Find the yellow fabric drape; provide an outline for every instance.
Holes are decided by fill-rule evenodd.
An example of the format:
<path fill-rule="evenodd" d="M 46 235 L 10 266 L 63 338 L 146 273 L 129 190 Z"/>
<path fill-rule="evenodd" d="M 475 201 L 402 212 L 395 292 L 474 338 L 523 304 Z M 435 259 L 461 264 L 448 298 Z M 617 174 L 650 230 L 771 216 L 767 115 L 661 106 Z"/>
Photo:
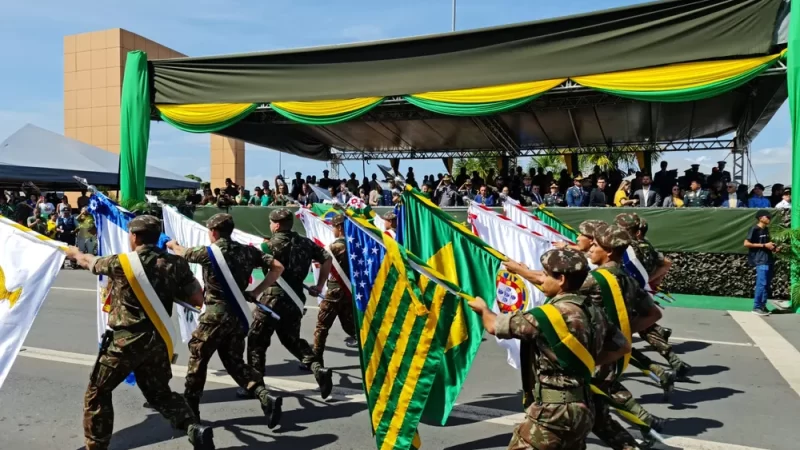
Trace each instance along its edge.
<path fill-rule="evenodd" d="M 575 168 L 573 167 L 571 155 L 566 154 L 568 155 L 562 155 L 563 160 L 564 158 L 565 166 L 570 176 L 575 176 Z"/>
<path fill-rule="evenodd" d="M 637 151 L 636 153 L 635 151 L 635 156 L 640 170 L 643 171 L 645 170 L 645 152 L 643 151 Z"/>
<path fill-rule="evenodd" d="M 489 103 L 493 102 L 513 100 L 531 96 L 545 92 L 556 87 L 566 81 L 566 77 L 559 79 L 555 79 L 502 85 L 477 88 L 462 89 L 458 90 L 429 92 L 413 94 L 413 97 L 434 101 L 453 103 Z"/>
<path fill-rule="evenodd" d="M 761 57 L 730 60 L 706 61 L 674 64 L 665 66 L 574 77 L 569 77 L 577 83 L 587 87 L 608 90 L 641 91 L 664 91 L 686 89 L 707 85 L 737 76 L 778 59 L 784 53 Z"/>
<path fill-rule="evenodd" d="M 240 115 L 253 106 L 252 103 L 241 104 L 233 103 L 221 103 L 219 104 L 182 104 L 178 105 L 164 104 L 159 104 L 155 106 L 164 116 L 173 121 L 189 125 L 209 125 L 224 122 L 232 119 Z"/>
<path fill-rule="evenodd" d="M 383 97 L 368 97 L 366 98 L 357 98 L 341 100 L 292 101 L 272 102 L 271 104 L 291 113 L 308 116 L 331 116 L 348 113 L 371 105 L 382 100 Z"/>

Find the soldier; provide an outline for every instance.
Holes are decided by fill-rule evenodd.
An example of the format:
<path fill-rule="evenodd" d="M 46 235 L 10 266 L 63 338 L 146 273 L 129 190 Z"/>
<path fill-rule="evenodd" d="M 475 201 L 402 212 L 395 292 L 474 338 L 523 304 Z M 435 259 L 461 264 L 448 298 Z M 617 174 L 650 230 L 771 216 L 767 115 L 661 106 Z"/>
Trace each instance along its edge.
<path fill-rule="evenodd" d="M 325 298 L 320 304 L 318 318 L 314 338 L 314 353 L 318 361 L 324 366 L 323 354 L 329 331 L 337 316 L 344 331 L 350 336 L 355 336 L 355 325 L 353 315 L 352 295 L 347 286 L 342 286 L 346 278 L 341 279 L 337 277 L 349 277 L 349 259 L 347 255 L 346 244 L 344 237 L 344 215 L 338 214 L 331 219 L 331 224 L 335 239 L 328 248 L 338 264 L 336 268 L 338 275 L 331 274 L 327 282 L 327 290 Z M 346 340 L 346 346 L 351 347 L 357 347 L 357 340 Z"/>
<path fill-rule="evenodd" d="M 185 260 L 155 248 L 161 233 L 161 223 L 156 217 L 144 215 L 131 220 L 128 227 L 131 253 L 101 257 L 84 254 L 75 247 L 68 247 L 67 256 L 94 274 L 107 276 L 112 284 L 110 312 L 106 332 L 85 396 L 83 425 L 87 450 L 108 449 L 113 429 L 112 391 L 133 371 L 138 385 L 148 402 L 172 423 L 176 429 L 185 430 L 195 449 L 214 449 L 212 428 L 200 424 L 199 419 L 180 395 L 170 390 L 172 348 L 173 342 L 170 333 L 162 330 L 173 329 L 170 315 L 173 299 L 183 299 L 198 307 L 202 305 L 202 290 Z"/>
<path fill-rule="evenodd" d="M 552 244 L 557 248 L 568 248 L 585 253 L 589 251 L 593 242 L 595 230 L 600 227 L 609 225 L 607 223 L 601 220 L 584 220 L 579 226 L 579 234 L 576 239 L 576 244 L 569 244 L 563 241 Z"/>
<path fill-rule="evenodd" d="M 685 207 L 707 207 L 709 204 L 709 193 L 705 190 L 701 189 L 701 183 L 696 179 L 692 179 L 690 185 L 690 191 L 684 195 L 684 203 Z"/>
<path fill-rule="evenodd" d="M 671 267 L 672 262 L 655 249 L 650 242 L 645 239 L 648 226 L 646 221 L 634 213 L 619 214 L 615 220 L 617 224 L 628 231 L 632 238 L 632 248 L 648 275 L 646 283 L 657 288 L 663 280 Z M 692 367 L 680 359 L 667 341 L 673 330 L 655 324 L 647 329 L 640 332 L 640 337 L 646 341 L 657 350 L 660 355 L 666 359 L 679 378 L 685 378 Z M 658 371 L 661 366 L 655 365 Z"/>
<path fill-rule="evenodd" d="M 387 227 L 385 233 L 394 239 L 396 239 L 397 221 L 397 215 L 392 211 L 384 213 L 383 218 Z"/>
<path fill-rule="evenodd" d="M 661 313 L 647 293 L 639 287 L 638 283 L 627 275 L 621 265 L 623 256 L 631 241 L 629 234 L 619 226 L 612 225 L 595 230 L 595 240 L 590 252 L 591 262 L 608 271 L 617 281 L 624 301 L 631 333 L 637 332 L 647 328 L 661 318 Z M 643 408 L 633 399 L 632 395 L 617 379 L 617 375 L 607 368 L 599 369 L 594 384 L 610 394 L 615 401 L 624 405 L 626 410 L 638 416 L 644 423 L 659 432 L 663 425 L 663 420 L 652 415 Z M 597 415 L 593 432 L 603 441 L 616 449 L 628 449 L 637 448 L 636 441 L 621 425 L 610 417 L 608 407 L 599 397 L 595 403 Z M 611 299 L 604 298 L 603 289 L 595 276 L 588 276 L 579 292 L 588 297 L 594 305 L 603 305 Z M 674 374 L 670 372 L 667 378 L 669 384 L 674 383 Z M 634 357 L 641 363 L 640 357 L 636 352 L 632 352 Z"/>
<path fill-rule="evenodd" d="M 591 315 L 603 319 L 603 313 L 589 311 L 593 306 L 582 296 L 577 294 L 589 271 L 586 259 L 582 253 L 569 249 L 557 249 L 546 252 L 540 259 L 544 270 L 536 275 L 548 300 L 545 305 L 532 311 L 497 315 L 492 312 L 483 299 L 477 298 L 469 303 L 470 307 L 481 316 L 486 330 L 501 339 L 521 339 L 522 379 L 526 420 L 514 429 L 509 449 L 551 449 L 562 448 L 576 449 L 585 448 L 585 439 L 593 425 L 593 415 L 589 383 L 594 367 L 568 365 L 556 356 L 558 345 L 563 352 L 566 346 L 560 346 L 560 341 L 540 330 L 552 327 L 552 323 L 544 323 L 550 316 L 545 309 L 555 312 L 572 339 L 591 355 L 595 363 L 608 364 L 618 359 L 630 350 L 630 343 L 617 329 L 602 320 L 595 322 Z M 531 277 L 531 272 L 519 263 L 509 262 L 507 266 L 510 271 L 520 271 Z"/>
<path fill-rule="evenodd" d="M 550 193 L 544 196 L 544 204 L 549 207 L 553 207 L 556 206 L 561 207 L 566 206 L 566 201 L 564 195 L 559 191 L 559 187 L 557 183 L 553 182 L 550 186 Z"/>
<path fill-rule="evenodd" d="M 270 229 L 273 235 L 266 245 L 270 253 L 284 265 L 283 284 L 269 287 L 262 302 L 281 317 L 276 324 L 260 309 L 255 310 L 254 318 L 247 340 L 248 365 L 256 369 L 263 377 L 267 349 L 275 332 L 285 348 L 304 364 L 310 367 L 320 387 L 322 399 L 327 398 L 332 391 L 332 375 L 330 369 L 326 369 L 315 357 L 313 350 L 305 340 L 300 337 L 301 321 L 305 311 L 305 296 L 303 290 L 303 282 L 313 261 L 320 263 L 319 281 L 316 286 L 309 288 L 309 293 L 313 296 L 319 295 L 330 272 L 331 266 L 331 257 L 322 247 L 292 231 L 294 215 L 285 207 L 270 212 Z M 236 395 L 247 398 L 251 396 L 250 392 L 240 387 Z"/>
<path fill-rule="evenodd" d="M 190 263 L 200 264 L 203 269 L 203 277 L 205 288 L 205 309 L 188 345 L 190 354 L 185 384 L 184 397 L 196 416 L 200 418 L 199 405 L 203 392 L 209 360 L 216 352 L 229 375 L 241 386 L 260 400 L 263 412 L 268 418 L 269 429 L 276 427 L 281 415 L 282 398 L 268 394 L 262 375 L 244 362 L 245 335 L 250 327 L 243 308 L 249 308 L 247 304 L 239 305 L 233 290 L 238 290 L 246 301 L 255 303 L 264 291 L 276 281 L 283 271 L 283 267 L 279 261 L 253 247 L 240 244 L 231 240 L 234 224 L 232 216 L 220 213 L 213 216 L 206 222 L 212 247 L 200 246 L 188 249 L 182 247 L 174 241 L 167 242 L 167 247 Z M 253 291 L 245 292 L 251 274 L 256 267 L 261 267 L 268 275 Z M 223 270 L 227 271 L 235 285 L 229 285 Z"/>

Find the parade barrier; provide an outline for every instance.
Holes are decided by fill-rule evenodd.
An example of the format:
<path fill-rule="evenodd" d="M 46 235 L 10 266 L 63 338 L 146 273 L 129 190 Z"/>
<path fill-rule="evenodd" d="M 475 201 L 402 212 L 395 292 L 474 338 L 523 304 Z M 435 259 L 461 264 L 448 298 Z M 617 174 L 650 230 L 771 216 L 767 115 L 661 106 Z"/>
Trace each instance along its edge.
<path fill-rule="evenodd" d="M 749 229 L 755 222 L 755 209 L 704 208 L 700 209 L 620 208 L 551 208 L 552 214 L 575 229 L 583 220 L 594 219 L 612 221 L 618 213 L 635 211 L 649 223 L 648 238 L 657 249 L 673 260 L 674 266 L 664 284 L 664 288 L 674 293 L 732 297 L 750 297 L 754 289 L 755 277 L 752 268 L 747 265 L 747 251 L 742 245 Z M 273 207 L 230 207 L 225 210 L 233 216 L 237 227 L 244 232 L 269 237 L 269 215 Z M 788 267 L 780 260 L 776 267 L 776 276 L 773 282 L 773 298 L 788 299 L 789 279 Z M 201 223 L 220 211 L 216 206 L 182 209 L 183 213 Z M 447 212 L 459 222 L 467 223 L 467 208 L 447 208 Z M 773 225 L 778 226 L 782 221 L 780 211 L 774 210 Z M 301 222 L 296 220 L 294 228 L 297 233 L 306 234 Z M 375 212 L 380 215 L 392 209 L 388 207 L 374 207 Z"/>

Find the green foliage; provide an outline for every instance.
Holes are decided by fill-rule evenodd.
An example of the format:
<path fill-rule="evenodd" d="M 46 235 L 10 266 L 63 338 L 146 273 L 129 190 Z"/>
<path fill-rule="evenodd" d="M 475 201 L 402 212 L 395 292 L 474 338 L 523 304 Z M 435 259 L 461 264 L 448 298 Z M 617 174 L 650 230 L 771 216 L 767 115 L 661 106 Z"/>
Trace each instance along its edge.
<path fill-rule="evenodd" d="M 467 172 L 471 176 L 472 172 L 477 171 L 484 178 L 490 169 L 494 169 L 497 172 L 499 168 L 497 158 L 491 157 L 475 157 L 473 158 L 459 159 L 453 162 L 453 175 L 457 175 L 460 171 L 462 167 L 466 168 Z"/>
<path fill-rule="evenodd" d="M 779 227 L 771 227 L 773 230 L 778 228 L 778 231 L 774 233 L 771 240 L 778 247 L 777 258 L 791 264 L 792 278 L 797 279 L 800 275 L 800 230 L 794 230 L 787 228 Z M 793 309 L 797 310 L 800 306 L 800 283 L 795 283 L 790 286 L 790 297 Z"/>
<path fill-rule="evenodd" d="M 562 155 L 544 155 L 531 158 L 527 166 L 527 170 L 534 169 L 538 169 L 540 166 L 545 172 L 551 171 L 555 174 L 558 174 L 561 170 L 566 168 L 566 164 Z"/>
<path fill-rule="evenodd" d="M 185 189 L 179 189 L 175 190 L 171 190 L 161 191 L 158 194 L 158 199 L 166 203 L 183 203 L 187 196 L 187 195 L 194 194 L 195 190 Z M 201 183 L 204 181 L 199 177 L 192 174 L 190 174 L 185 177 Z"/>

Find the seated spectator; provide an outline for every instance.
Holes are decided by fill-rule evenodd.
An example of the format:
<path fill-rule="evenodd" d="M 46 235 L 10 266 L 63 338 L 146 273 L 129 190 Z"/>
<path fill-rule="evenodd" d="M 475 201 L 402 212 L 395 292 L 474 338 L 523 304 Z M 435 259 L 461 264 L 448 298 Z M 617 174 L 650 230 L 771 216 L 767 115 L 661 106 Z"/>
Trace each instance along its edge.
<path fill-rule="evenodd" d="M 771 206 L 769 199 L 763 196 L 764 186 L 759 183 L 754 186 L 752 195 L 748 202 L 748 208 L 770 208 Z"/>
<path fill-rule="evenodd" d="M 510 190 L 508 186 L 504 186 L 501 192 L 498 197 L 497 205 L 500 206 L 504 205 L 506 201 L 510 198 Z"/>
<path fill-rule="evenodd" d="M 584 206 L 585 194 L 582 184 L 583 176 L 578 175 L 573 178 L 573 186 L 568 189 L 566 195 L 566 201 L 568 207 L 580 207 Z"/>
<path fill-rule="evenodd" d="M 347 204 L 351 197 L 351 195 L 347 186 L 346 182 L 342 182 L 340 185 L 339 192 L 334 198 L 338 203 L 343 204 Z"/>
<path fill-rule="evenodd" d="M 231 178 L 226 178 L 225 181 L 225 186 L 224 193 L 229 197 L 232 199 L 235 198 L 238 193 L 239 189 L 239 187 L 234 183 L 233 183 Z"/>
<path fill-rule="evenodd" d="M 302 206 L 310 206 L 315 203 L 319 203 L 319 199 L 316 194 L 311 188 L 309 184 L 306 183 L 301 186 L 301 193 L 297 201 Z"/>
<path fill-rule="evenodd" d="M 287 187 L 285 183 L 278 184 L 277 192 L 272 200 L 271 206 L 286 206 L 293 202 L 287 191 Z"/>
<path fill-rule="evenodd" d="M 786 188 L 782 190 L 782 200 L 776 204 L 775 209 L 791 209 L 791 188 Z"/>
<path fill-rule="evenodd" d="M 374 177 L 375 183 L 371 183 L 372 188 L 369 194 L 369 206 L 383 206 L 383 191 L 380 185 Z M 374 173 L 373 175 L 375 177 L 377 177 Z"/>
<path fill-rule="evenodd" d="M 730 182 L 726 186 L 727 192 L 723 195 L 720 203 L 720 207 L 727 208 L 744 208 L 745 206 L 744 202 L 738 197 L 737 191 L 737 187 L 736 183 Z"/>
<path fill-rule="evenodd" d="M 637 201 L 637 205 L 641 207 L 658 207 L 661 203 L 661 197 L 655 188 L 652 187 L 652 180 L 649 174 L 643 174 L 640 181 L 641 184 L 641 188 L 635 191 L 632 198 Z"/>
<path fill-rule="evenodd" d="M 629 199 L 629 195 L 631 186 L 631 182 L 627 180 L 623 180 L 620 184 L 618 189 L 614 197 L 614 206 L 618 207 L 635 206 L 638 200 L 634 199 Z"/>
<path fill-rule="evenodd" d="M 685 206 L 683 199 L 683 194 L 681 188 L 676 185 L 672 186 L 670 195 L 665 198 L 663 202 L 663 207 L 676 208 L 680 208 Z"/>
<path fill-rule="evenodd" d="M 530 204 L 534 206 L 538 206 L 539 205 L 544 204 L 544 199 L 541 194 L 541 189 L 539 185 L 533 185 L 532 190 L 530 194 Z"/>
<path fill-rule="evenodd" d="M 770 202 L 774 207 L 778 207 L 776 205 L 782 201 L 782 197 L 784 189 L 784 185 L 780 183 L 772 184 L 771 193 L 769 198 Z"/>
<path fill-rule="evenodd" d="M 550 186 L 550 193 L 544 196 L 544 204 L 549 207 L 561 207 L 566 206 L 565 196 L 559 191 L 559 186 L 556 182 L 552 182 Z"/>
<path fill-rule="evenodd" d="M 264 195 L 262 188 L 259 186 L 254 187 L 254 194 L 249 198 L 248 203 L 249 206 L 262 206 L 262 202 Z"/>
<path fill-rule="evenodd" d="M 725 197 L 727 196 L 727 192 L 722 191 L 727 189 L 723 184 L 722 180 L 718 178 L 718 180 L 711 184 L 709 191 L 709 206 L 716 207 L 721 207 Z"/>
<path fill-rule="evenodd" d="M 421 187 L 421 193 L 427 197 L 430 198 L 432 188 L 430 183 L 426 183 L 428 184 L 423 184 Z"/>
<path fill-rule="evenodd" d="M 495 200 L 493 195 L 487 193 L 487 185 L 482 185 L 479 189 L 478 194 L 474 197 L 474 201 L 479 204 L 487 206 L 495 206 Z"/>
<path fill-rule="evenodd" d="M 597 178 L 597 187 L 592 190 L 589 196 L 589 202 L 588 206 L 593 207 L 607 207 L 609 202 L 605 193 L 606 183 L 606 178 L 600 174 Z"/>
<path fill-rule="evenodd" d="M 244 186 L 238 186 L 238 193 L 235 197 L 235 204 L 241 206 L 247 206 L 250 202 L 250 197 Z"/>
<path fill-rule="evenodd" d="M 684 197 L 684 202 L 686 207 L 705 207 L 709 206 L 708 199 L 708 192 L 701 189 L 701 185 L 699 181 L 695 179 L 691 181 L 690 186 L 690 192 L 686 193 Z"/>

